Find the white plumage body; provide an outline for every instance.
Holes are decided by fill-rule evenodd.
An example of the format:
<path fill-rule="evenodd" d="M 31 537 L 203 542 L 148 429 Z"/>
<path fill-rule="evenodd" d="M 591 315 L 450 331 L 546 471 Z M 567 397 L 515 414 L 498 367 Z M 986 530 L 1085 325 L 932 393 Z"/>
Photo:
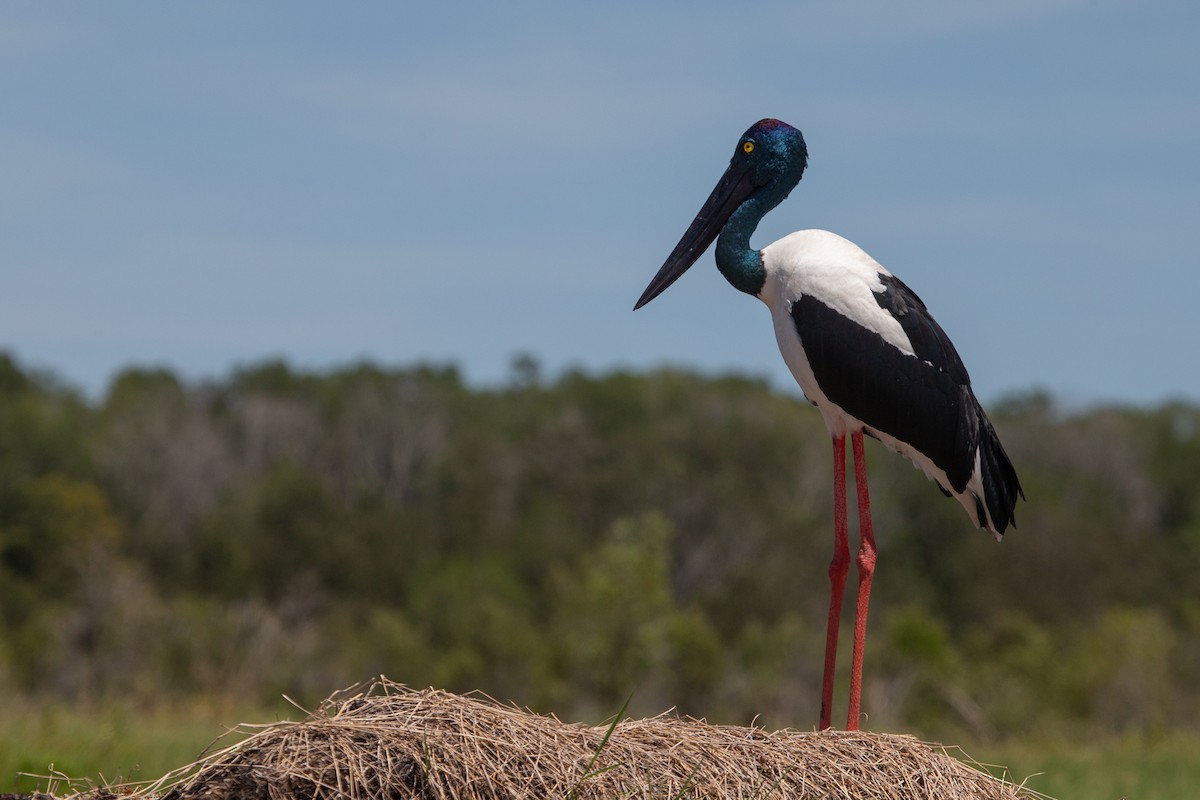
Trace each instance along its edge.
<path fill-rule="evenodd" d="M 793 316 L 794 305 L 805 295 L 814 298 L 846 320 L 883 339 L 899 358 L 918 358 L 912 342 L 899 321 L 876 298 L 888 290 L 881 276 L 893 277 L 889 271 L 853 242 L 825 230 L 801 230 L 780 239 L 761 250 L 766 279 L 758 297 L 770 310 L 781 355 L 807 398 L 819 409 L 832 436 L 843 436 L 862 430 L 906 457 L 949 495 L 955 497 L 974 520 L 1000 539 L 1001 535 L 986 512 L 980 520 L 978 511 L 984 492 L 978 449 L 968 455 L 974 461 L 969 480 L 963 490 L 955 490 L 945 471 L 915 445 L 858 418 L 827 396 L 815 375 Z"/>

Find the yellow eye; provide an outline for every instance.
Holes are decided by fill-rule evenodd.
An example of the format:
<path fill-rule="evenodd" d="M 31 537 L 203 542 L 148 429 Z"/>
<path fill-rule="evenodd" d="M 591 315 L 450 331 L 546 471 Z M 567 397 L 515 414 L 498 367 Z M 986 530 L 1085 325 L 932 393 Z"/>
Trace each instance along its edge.
<path fill-rule="evenodd" d="M 754 143 L 750 141 L 743 142 L 742 148 L 745 153 L 752 153 L 755 147 Z"/>

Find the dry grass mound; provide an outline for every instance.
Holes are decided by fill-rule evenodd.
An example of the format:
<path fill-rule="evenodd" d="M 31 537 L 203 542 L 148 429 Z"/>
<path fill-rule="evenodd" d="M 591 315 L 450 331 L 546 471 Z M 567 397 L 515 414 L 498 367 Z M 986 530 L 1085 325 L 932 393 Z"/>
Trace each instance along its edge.
<path fill-rule="evenodd" d="M 464 697 L 437 690 L 416 691 L 382 678 L 359 691 L 350 690 L 334 695 L 306 720 L 240 728 L 249 737 L 136 792 L 166 800 L 307 800 L 311 798 L 350 798 L 354 800 L 469 800 L 552 797 L 585 800 L 596 798 L 857 798 L 868 800 L 927 798 L 935 800 L 1032 798 L 1038 795 L 985 774 L 911 737 L 860 732 L 774 732 L 664 716 L 595 727 L 566 723 L 476 697 Z"/>

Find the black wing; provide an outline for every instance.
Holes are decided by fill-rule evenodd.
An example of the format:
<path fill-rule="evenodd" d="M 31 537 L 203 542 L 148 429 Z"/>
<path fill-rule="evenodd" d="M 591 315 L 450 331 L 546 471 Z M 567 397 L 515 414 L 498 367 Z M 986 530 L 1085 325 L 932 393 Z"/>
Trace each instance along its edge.
<path fill-rule="evenodd" d="M 938 378 L 935 383 L 946 385 L 952 402 L 961 401 L 958 411 L 949 410 L 945 418 L 957 420 L 954 448 L 961 444 L 961 435 L 966 433 L 978 447 L 980 476 L 983 482 L 984 500 L 997 534 L 1002 534 L 1009 524 L 1017 524 L 1013 514 L 1018 496 L 1026 498 L 1015 469 L 988 418 L 971 390 L 971 380 L 957 349 L 914 291 L 895 275 L 880 275 L 885 290 L 875 295 L 876 302 L 899 322 L 918 358 L 950 378 L 950 385 Z M 930 460 L 944 470 L 952 483 L 965 467 L 968 481 L 974 466 L 973 460 L 963 463 L 961 457 L 942 455 L 954 459 L 955 475 L 932 456 Z M 976 497 L 977 515 L 980 527 L 984 527 L 984 515 L 978 508 L 981 499 Z M 949 388 L 951 384 L 960 387 L 961 392 Z M 931 431 L 920 434 L 935 437 Z"/>
<path fill-rule="evenodd" d="M 880 274 L 879 278 L 885 287 L 884 292 L 873 292 L 877 303 L 900 323 L 912 346 L 917 357 L 932 366 L 938 371 L 948 373 L 958 385 L 970 387 L 970 380 L 966 368 L 950 339 L 928 311 L 923 301 L 900 279 L 891 275 Z"/>
<path fill-rule="evenodd" d="M 991 425 L 971 390 L 968 372 L 951 341 L 917 295 L 898 278 L 880 274 L 885 291 L 873 293 L 878 305 L 900 323 L 916 355 L 907 355 L 873 331 L 828 306 L 814 296 L 805 295 L 793 304 L 791 315 L 817 382 L 828 399 L 875 431 L 889 435 L 922 453 L 944 472 L 954 492 L 963 492 L 974 471 L 975 451 L 979 447 L 987 507 L 999 533 L 1012 521 L 1012 513 L 1020 487 L 1013 469 Z M 978 514 L 981 527 L 987 522 Z"/>

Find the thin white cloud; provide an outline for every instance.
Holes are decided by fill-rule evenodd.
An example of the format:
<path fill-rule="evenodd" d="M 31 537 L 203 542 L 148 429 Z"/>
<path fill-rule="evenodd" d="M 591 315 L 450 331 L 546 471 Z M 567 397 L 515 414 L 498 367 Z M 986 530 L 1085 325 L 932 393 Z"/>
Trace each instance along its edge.
<path fill-rule="evenodd" d="M 296 83 L 296 98 L 321 108 L 332 125 L 357 138 L 435 147 L 446 137 L 471 144 L 483 153 L 498 145 L 506 149 L 519 140 L 541 150 L 591 149 L 629 142 L 627 123 L 645 114 L 681 113 L 700 104 L 701 88 L 667 87 L 645 80 L 634 90 L 628 90 L 628 84 L 596 83 L 584 78 L 590 68 L 577 63 L 571 66 L 565 54 L 544 53 L 535 60 L 554 67 L 553 71 L 533 68 L 530 62 L 506 64 L 494 70 L 474 72 L 431 67 L 427 70 L 379 70 L 348 68 L 311 74 Z"/>
<path fill-rule="evenodd" d="M 27 135 L 0 132 L 0 174 L 5 178 L 0 183 L 0 214 L 7 216 L 38 211 L 54 211 L 56 204 L 65 198 L 72 198 L 85 188 L 111 184 L 127 174 L 122 167 L 75 145 L 67 145 Z"/>
<path fill-rule="evenodd" d="M 60 23 L 39 19 L 21 18 L 14 11 L 14 4 L 6 4 L 0 11 L 0 59 L 16 60 L 64 51 L 75 45 L 80 37 L 76 29 Z"/>
<path fill-rule="evenodd" d="M 982 31 L 992 32 L 1005 27 L 1031 24 L 1083 10 L 1093 13 L 1120 4 L 1115 0 L 1013 0 L 995 3 L 965 2 L 958 0 L 927 0 L 917 3 L 897 3 L 886 0 L 870 0 L 866 2 L 839 2 L 824 0 L 820 2 L 804 4 L 784 3 L 779 8 L 780 15 L 790 15 L 797 24 L 793 29 L 802 30 L 809 28 L 822 31 L 823 46 L 874 45 L 884 42 L 910 47 Z M 786 30 L 793 26 L 778 26 L 775 30 Z"/>

